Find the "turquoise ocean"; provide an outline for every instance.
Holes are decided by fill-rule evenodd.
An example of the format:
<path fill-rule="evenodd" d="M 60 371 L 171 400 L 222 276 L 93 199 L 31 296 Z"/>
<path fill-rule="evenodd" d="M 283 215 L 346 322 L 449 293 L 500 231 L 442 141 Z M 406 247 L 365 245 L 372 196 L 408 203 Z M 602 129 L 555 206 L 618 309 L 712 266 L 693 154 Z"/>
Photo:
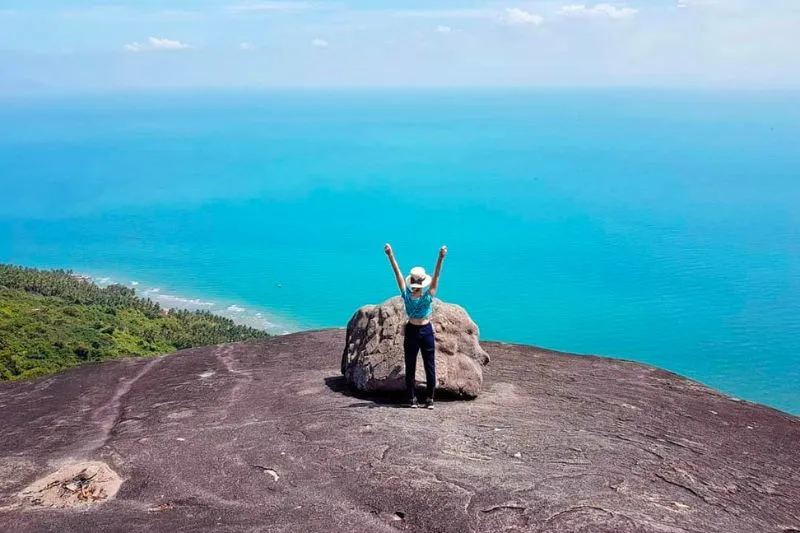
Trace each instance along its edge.
<path fill-rule="evenodd" d="M 397 293 L 382 245 L 391 241 L 404 271 L 419 264 L 432 270 L 439 245 L 450 247 L 439 296 L 464 306 L 480 326 L 482 338 L 637 360 L 672 370 L 739 397 L 800 414 L 800 95 L 787 93 L 623 91 L 338 91 L 142 93 L 0 99 L 0 262 L 73 269 L 102 283 L 121 282 L 167 306 L 208 309 L 278 333 L 345 324 L 359 305 L 379 302 Z"/>

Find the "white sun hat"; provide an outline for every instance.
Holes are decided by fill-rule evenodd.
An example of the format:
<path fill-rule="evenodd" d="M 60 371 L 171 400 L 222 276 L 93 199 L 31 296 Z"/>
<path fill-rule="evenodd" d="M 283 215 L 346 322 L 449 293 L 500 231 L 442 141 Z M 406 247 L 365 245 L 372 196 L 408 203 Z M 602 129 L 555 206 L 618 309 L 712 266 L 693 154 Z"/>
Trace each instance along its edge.
<path fill-rule="evenodd" d="M 428 275 L 423 267 L 413 267 L 405 280 L 408 287 L 412 289 L 422 289 L 428 287 L 432 281 L 431 276 Z"/>

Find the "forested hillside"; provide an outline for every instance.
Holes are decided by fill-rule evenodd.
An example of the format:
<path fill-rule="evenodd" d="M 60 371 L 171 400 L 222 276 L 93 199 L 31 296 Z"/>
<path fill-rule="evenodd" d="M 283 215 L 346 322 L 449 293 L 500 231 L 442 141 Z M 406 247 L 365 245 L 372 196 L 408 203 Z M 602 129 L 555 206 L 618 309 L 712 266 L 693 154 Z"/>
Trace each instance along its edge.
<path fill-rule="evenodd" d="M 45 271 L 0 264 L 0 379 L 7 380 L 44 375 L 85 363 L 122 357 L 163 354 L 186 348 L 266 337 L 266 332 L 235 324 L 232 320 L 214 315 L 206 311 L 166 310 L 151 300 L 137 297 L 134 290 L 120 285 L 102 288 L 66 270 Z"/>

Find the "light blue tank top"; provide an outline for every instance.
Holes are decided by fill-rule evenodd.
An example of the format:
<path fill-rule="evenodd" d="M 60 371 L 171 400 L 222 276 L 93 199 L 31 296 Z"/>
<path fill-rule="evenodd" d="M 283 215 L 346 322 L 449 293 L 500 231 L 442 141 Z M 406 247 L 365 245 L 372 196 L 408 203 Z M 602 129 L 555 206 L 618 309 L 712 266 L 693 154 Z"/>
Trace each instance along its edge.
<path fill-rule="evenodd" d="M 433 299 L 428 288 L 424 289 L 423 294 L 418 298 L 413 298 L 411 289 L 407 287 L 402 295 L 403 297 L 406 312 L 409 318 L 418 319 L 424 319 L 429 317 L 432 311 L 432 303 Z"/>

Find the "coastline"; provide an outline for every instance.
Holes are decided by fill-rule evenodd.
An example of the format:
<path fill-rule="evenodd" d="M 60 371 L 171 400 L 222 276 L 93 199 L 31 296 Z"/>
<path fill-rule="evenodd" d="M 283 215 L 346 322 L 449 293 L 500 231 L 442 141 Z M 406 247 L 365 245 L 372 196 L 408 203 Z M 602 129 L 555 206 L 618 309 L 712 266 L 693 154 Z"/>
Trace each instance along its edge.
<path fill-rule="evenodd" d="M 73 274 L 101 287 L 118 284 L 135 290 L 138 297 L 152 300 L 165 309 L 182 309 L 207 311 L 215 315 L 233 320 L 236 324 L 252 327 L 277 336 L 289 335 L 318 330 L 340 329 L 345 326 L 318 326 L 302 323 L 298 320 L 252 304 L 248 302 L 204 294 L 199 296 L 200 291 L 176 288 L 174 283 L 157 283 L 135 274 L 115 272 L 111 274 L 107 268 L 101 272 L 80 266 L 79 268 L 68 268 Z M 710 380 L 662 365 L 633 358 L 610 354 L 564 350 L 556 348 L 543 348 L 538 344 L 484 337 L 482 341 L 508 347 L 530 347 L 540 351 L 568 356 L 584 356 L 644 364 L 669 372 L 707 387 L 733 400 L 763 405 L 794 416 L 800 416 L 799 412 L 790 404 L 758 398 L 717 384 Z M 50 266 L 35 266 L 34 268 L 46 269 L 59 268 Z"/>
<path fill-rule="evenodd" d="M 285 335 L 308 330 L 296 321 L 264 308 L 246 302 L 186 295 L 181 291 L 167 285 L 145 280 L 134 275 L 102 274 L 81 269 L 73 271 L 76 276 L 80 276 L 101 287 L 118 284 L 135 290 L 138 297 L 152 300 L 165 309 L 179 309 L 208 311 L 216 315 L 231 319 L 238 324 L 262 330 L 274 335 Z"/>
<path fill-rule="evenodd" d="M 298 321 L 289 319 L 277 313 L 245 302 L 213 297 L 200 296 L 173 289 L 170 285 L 135 279 L 138 276 L 91 274 L 85 269 L 74 271 L 76 275 L 86 277 L 90 282 L 102 287 L 117 283 L 135 290 L 137 296 L 158 302 L 165 309 L 203 310 L 232 320 L 236 323 L 265 331 L 273 335 L 281 336 L 346 328 L 346 324 L 341 326 L 321 326 L 301 325 Z M 766 407 L 797 418 L 800 414 L 790 408 L 775 403 L 747 397 L 710 383 L 688 373 L 680 372 L 665 366 L 620 356 L 590 352 L 565 351 L 561 349 L 544 347 L 530 343 L 484 338 L 482 342 L 515 349 L 527 348 L 550 354 L 571 357 L 586 357 L 612 361 L 618 363 L 631 363 L 643 365 L 672 374 L 706 388 L 732 401 Z"/>

